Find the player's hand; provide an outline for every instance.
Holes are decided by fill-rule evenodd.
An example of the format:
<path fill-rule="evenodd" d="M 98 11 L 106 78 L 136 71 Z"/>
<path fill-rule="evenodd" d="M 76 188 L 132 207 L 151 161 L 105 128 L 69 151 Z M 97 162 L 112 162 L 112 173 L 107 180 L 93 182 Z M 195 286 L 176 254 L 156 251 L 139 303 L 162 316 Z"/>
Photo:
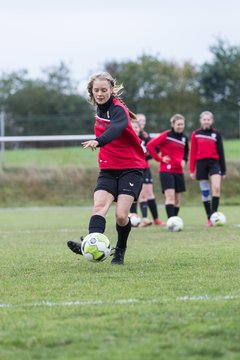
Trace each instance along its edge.
<path fill-rule="evenodd" d="M 162 162 L 167 163 L 169 163 L 171 159 L 167 154 L 166 156 L 162 157 Z"/>
<path fill-rule="evenodd" d="M 192 180 L 196 180 L 196 174 L 194 173 L 190 173 L 190 177 Z"/>
<path fill-rule="evenodd" d="M 184 160 L 182 160 L 181 163 L 182 168 L 184 168 L 186 164 L 186 161 Z"/>
<path fill-rule="evenodd" d="M 226 175 L 222 175 L 222 180 L 224 181 L 226 179 Z"/>
<path fill-rule="evenodd" d="M 88 140 L 90 141 L 86 141 L 82 143 L 82 145 L 84 149 L 89 148 L 93 149 L 91 150 L 96 150 L 97 146 L 99 145 L 98 141 L 94 140 Z"/>

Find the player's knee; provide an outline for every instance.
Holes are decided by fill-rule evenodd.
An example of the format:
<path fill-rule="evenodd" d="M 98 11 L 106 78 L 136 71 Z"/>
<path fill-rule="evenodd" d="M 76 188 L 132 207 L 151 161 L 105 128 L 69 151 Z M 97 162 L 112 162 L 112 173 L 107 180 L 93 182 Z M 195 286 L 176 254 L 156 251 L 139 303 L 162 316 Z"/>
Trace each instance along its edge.
<path fill-rule="evenodd" d="M 152 190 L 150 188 L 147 192 L 147 198 L 148 200 L 154 198 L 154 194 Z"/>
<path fill-rule="evenodd" d="M 148 200 L 147 196 L 144 195 L 146 194 L 140 194 L 139 198 L 139 202 L 144 202 Z"/>
<path fill-rule="evenodd" d="M 99 202 L 95 204 L 94 203 L 93 212 L 96 216 L 97 214 L 102 215 L 100 214 L 105 212 L 106 204 L 103 202 Z"/>
<path fill-rule="evenodd" d="M 143 186 L 142 190 L 141 191 L 139 196 L 139 200 L 140 202 L 143 201 L 147 201 L 147 192 L 145 187 Z"/>
<path fill-rule="evenodd" d="M 119 210 L 119 211 L 116 212 L 116 220 L 117 224 L 121 226 L 125 226 L 128 222 L 128 214 L 124 211 Z"/>
<path fill-rule="evenodd" d="M 174 204 L 175 202 L 174 194 L 165 194 L 165 200 L 167 204 Z"/>
<path fill-rule="evenodd" d="M 213 196 L 220 196 L 220 186 L 218 185 L 214 185 L 216 186 L 213 186 L 212 190 Z"/>
<path fill-rule="evenodd" d="M 176 207 L 180 207 L 180 199 L 179 198 L 175 198 L 175 205 Z"/>
<path fill-rule="evenodd" d="M 211 197 L 210 186 L 210 182 L 207 180 L 203 180 L 201 181 L 200 182 L 200 187 L 202 198 L 202 200 L 203 202 L 210 201 Z"/>

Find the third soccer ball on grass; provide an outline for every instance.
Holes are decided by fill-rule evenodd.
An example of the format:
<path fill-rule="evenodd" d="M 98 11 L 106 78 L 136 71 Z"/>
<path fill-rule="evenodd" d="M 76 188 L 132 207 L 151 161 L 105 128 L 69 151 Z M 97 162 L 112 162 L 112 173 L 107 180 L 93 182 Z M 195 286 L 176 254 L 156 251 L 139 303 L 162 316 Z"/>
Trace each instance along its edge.
<path fill-rule="evenodd" d="M 91 233 L 85 237 L 82 243 L 81 248 L 83 256 L 88 260 L 94 262 L 99 262 L 103 261 L 110 255 L 111 249 L 111 245 L 109 240 L 104 234 L 98 233 Z"/>
<path fill-rule="evenodd" d="M 220 212 L 216 212 L 211 215 L 210 220 L 213 226 L 223 226 L 226 222 L 226 218 L 224 214 Z"/>
<path fill-rule="evenodd" d="M 182 230 L 183 230 L 184 225 L 183 221 L 180 217 L 176 216 L 172 216 L 174 217 L 170 217 L 167 222 L 167 226 L 168 230 L 174 232 L 178 232 Z"/>
<path fill-rule="evenodd" d="M 131 223 L 132 227 L 138 227 L 141 221 L 141 219 L 137 214 L 131 213 L 133 214 L 129 214 L 129 216 Z"/>

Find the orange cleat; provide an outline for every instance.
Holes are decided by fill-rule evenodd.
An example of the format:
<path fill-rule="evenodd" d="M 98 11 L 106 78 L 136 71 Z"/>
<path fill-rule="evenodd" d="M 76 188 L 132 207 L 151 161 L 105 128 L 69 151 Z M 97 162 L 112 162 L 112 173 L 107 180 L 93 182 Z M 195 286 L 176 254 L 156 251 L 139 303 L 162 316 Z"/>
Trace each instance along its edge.
<path fill-rule="evenodd" d="M 158 218 L 154 220 L 154 224 L 157 225 L 161 226 L 165 226 L 165 222 Z"/>

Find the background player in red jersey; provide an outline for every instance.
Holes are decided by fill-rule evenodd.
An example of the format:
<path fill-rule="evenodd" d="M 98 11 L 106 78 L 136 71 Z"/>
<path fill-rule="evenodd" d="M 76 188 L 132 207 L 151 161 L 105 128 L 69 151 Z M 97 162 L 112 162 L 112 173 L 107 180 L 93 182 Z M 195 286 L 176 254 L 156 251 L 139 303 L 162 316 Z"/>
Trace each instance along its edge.
<path fill-rule="evenodd" d="M 226 173 L 226 168 L 223 144 L 221 134 L 215 129 L 213 127 L 214 118 L 212 113 L 208 111 L 203 111 L 200 116 L 200 123 L 201 127 L 193 132 L 191 138 L 190 161 L 190 176 L 193 180 L 197 179 L 199 182 L 202 196 L 202 200 L 208 219 L 207 225 L 211 226 L 210 218 L 212 213 L 216 212 L 218 209 L 220 197 L 221 182 L 221 178 L 224 178 Z M 212 202 L 211 199 L 211 191 L 212 193 Z M 211 186 L 209 185 L 211 180 Z"/>
<path fill-rule="evenodd" d="M 183 171 L 188 158 L 188 140 L 185 134 L 183 133 L 185 125 L 185 120 L 183 116 L 179 114 L 176 114 L 170 119 L 171 129 L 163 132 L 159 136 L 152 140 L 147 144 L 147 148 L 150 154 L 156 161 L 160 162 L 160 166 L 159 168 L 162 190 L 165 196 L 165 205 L 168 218 L 178 215 L 180 207 L 181 193 L 185 191 L 185 183 Z M 159 155 L 156 148 L 160 149 L 161 154 Z"/>
<path fill-rule="evenodd" d="M 149 161 L 152 158 L 147 151 L 145 159 L 145 166 L 143 174 L 143 186 L 141 192 L 139 196 L 139 205 L 141 210 L 142 216 L 142 220 L 138 227 L 145 227 L 151 225 L 152 221 L 147 218 L 148 208 L 149 208 L 152 215 L 153 221 L 155 225 L 165 225 L 165 223 L 159 218 L 158 213 L 157 205 L 155 197 L 153 190 L 153 180 L 151 171 Z M 147 144 L 151 139 L 148 133 L 144 129 L 146 125 L 146 116 L 143 114 L 137 114 L 137 124 L 132 122 L 133 127 L 135 131 L 142 141 L 142 145 L 146 148 Z M 131 213 L 137 213 L 137 204 L 138 203 L 134 202 L 131 208 Z"/>
<path fill-rule="evenodd" d="M 97 114 L 94 128 L 96 139 L 84 142 L 82 147 L 94 150 L 99 146 L 98 160 L 100 171 L 94 193 L 94 201 L 93 214 L 89 223 L 89 233 L 99 232 L 104 234 L 106 222 L 105 217 L 113 201 L 116 201 L 116 227 L 118 239 L 111 264 L 123 264 L 127 241 L 131 228 L 131 223 L 128 216 L 133 200 L 137 200 L 142 187 L 143 177 L 143 169 L 145 165 L 145 155 L 141 145 L 141 141 L 134 131 L 131 124 L 130 117 L 135 118 L 134 114 L 130 112 L 120 99 L 119 94 L 123 87 L 117 86 L 115 81 L 109 73 L 100 73 L 90 78 L 87 88 L 90 100 L 93 104 L 97 106 Z M 81 254 L 81 244 L 71 241 L 67 243 L 71 250 L 76 253 Z"/>

